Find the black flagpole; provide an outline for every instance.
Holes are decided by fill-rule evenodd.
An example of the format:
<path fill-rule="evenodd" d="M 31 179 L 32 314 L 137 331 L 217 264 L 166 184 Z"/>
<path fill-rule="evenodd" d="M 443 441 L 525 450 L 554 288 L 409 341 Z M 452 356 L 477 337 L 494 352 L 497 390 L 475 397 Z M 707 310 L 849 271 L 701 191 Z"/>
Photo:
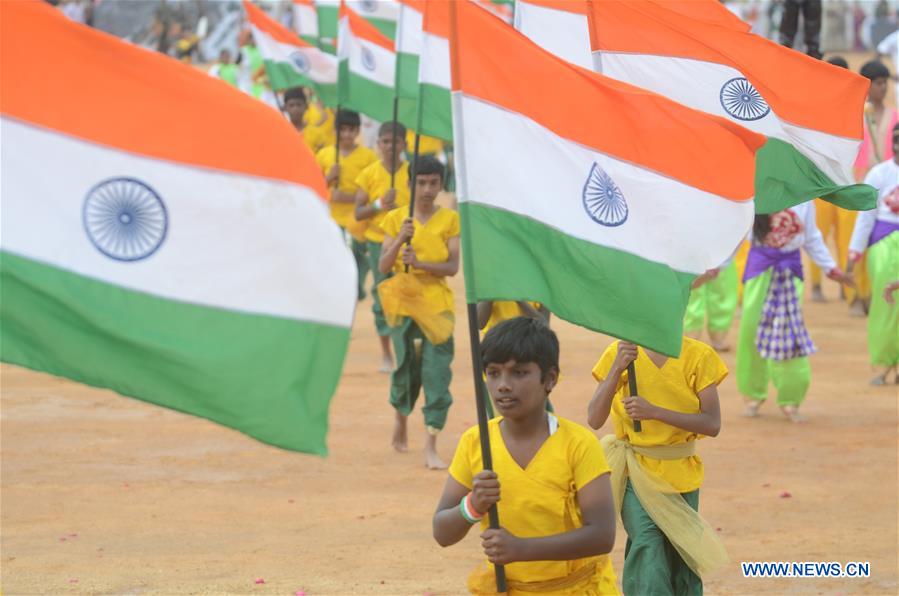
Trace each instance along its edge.
<path fill-rule="evenodd" d="M 485 385 L 481 382 L 482 366 L 480 354 L 480 338 L 477 320 L 477 312 L 476 303 L 470 301 L 467 306 L 473 379 L 474 383 L 478 424 L 483 469 L 492 471 L 493 467 L 490 443 L 486 405 Z M 458 31 L 457 12 L 459 6 L 451 2 L 450 23 L 451 74 L 454 88 L 459 80 L 457 46 L 455 39 Z M 503 565 L 494 564 L 497 592 L 504 594 L 507 590 L 505 570 Z M 488 511 L 489 529 L 500 529 L 499 514 L 495 503 Z M 473 251 L 469 240 L 465 248 L 470 256 Z M 463 138 L 457 140 L 461 148 Z M 460 155 L 464 154 L 464 150 L 460 150 Z M 461 190 L 457 186 L 457 193 Z"/>

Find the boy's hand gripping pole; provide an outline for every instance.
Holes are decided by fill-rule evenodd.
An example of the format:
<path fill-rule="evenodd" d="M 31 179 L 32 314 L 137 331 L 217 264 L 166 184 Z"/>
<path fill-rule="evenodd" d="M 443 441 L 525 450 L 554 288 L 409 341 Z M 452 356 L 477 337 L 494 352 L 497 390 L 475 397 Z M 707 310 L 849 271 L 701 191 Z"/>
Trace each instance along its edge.
<path fill-rule="evenodd" d="M 628 364 L 627 370 L 628 376 L 629 396 L 634 396 L 638 395 L 637 388 L 637 382 L 635 368 L 635 364 L 633 361 Z M 642 432 L 642 425 L 640 420 L 633 420 L 633 427 L 635 432 Z"/>

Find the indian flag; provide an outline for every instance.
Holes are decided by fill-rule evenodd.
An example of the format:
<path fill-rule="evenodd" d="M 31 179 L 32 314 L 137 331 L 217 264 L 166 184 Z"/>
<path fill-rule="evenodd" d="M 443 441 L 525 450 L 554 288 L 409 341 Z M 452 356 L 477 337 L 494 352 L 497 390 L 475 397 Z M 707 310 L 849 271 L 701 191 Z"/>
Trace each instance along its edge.
<path fill-rule="evenodd" d="M 422 24 L 425 0 L 399 0 L 399 18 L 397 26 L 395 43 L 396 59 L 396 82 L 395 87 L 398 100 L 398 120 L 411 129 L 415 129 L 417 125 L 417 110 L 419 91 L 418 77 L 422 37 Z"/>
<path fill-rule="evenodd" d="M 325 105 L 335 106 L 337 102 L 337 81 L 338 71 L 336 58 L 311 45 L 269 17 L 259 8 L 247 0 L 244 0 L 244 6 L 255 42 L 263 59 L 272 89 L 279 90 L 300 86 L 311 86 Z"/>
<path fill-rule="evenodd" d="M 348 344 L 356 299 L 355 264 L 327 210 L 325 182 L 303 140 L 276 111 L 193 68 L 71 21 L 44 2 L 0 2 L 0 142 L 9 149 L 2 156 L 3 215 L 0 242 L 0 356 L 4 361 L 58 375 L 210 419 L 279 447 L 324 455 L 329 403 L 338 383 Z M 56 65 L 54 77 L 34 77 L 46 63 Z M 60 103 L 58 89 L 66 89 L 66 101 Z"/>
<path fill-rule="evenodd" d="M 451 40 L 456 157 L 467 301 L 534 299 L 571 322 L 638 343 L 674 357 L 681 350 L 683 317 L 694 277 L 724 261 L 747 235 L 754 217 L 753 186 L 756 150 L 764 144 L 764 137 L 728 121 L 692 110 L 658 95 L 607 78 L 557 58 L 471 3 L 453 2 L 454 28 Z"/>
<path fill-rule="evenodd" d="M 314 0 L 318 19 L 319 43 L 321 48 L 328 53 L 336 54 L 336 44 L 338 33 L 338 19 L 341 0 Z"/>
<path fill-rule="evenodd" d="M 425 4 L 419 73 L 420 93 L 419 106 L 421 122 L 420 133 L 448 140 L 453 139 L 452 111 L 450 90 L 451 86 L 449 40 L 451 2 L 444 0 L 430 0 Z"/>
<path fill-rule="evenodd" d="M 395 39 L 398 19 L 400 12 L 400 3 L 396 0 L 344 0 L 347 7 L 354 11 L 373 25 L 385 36 L 391 40 Z"/>
<path fill-rule="evenodd" d="M 319 37 L 318 17 L 314 1 L 312 0 L 293 0 L 292 25 L 296 34 L 309 44 L 317 44 Z"/>
<path fill-rule="evenodd" d="M 419 93 L 418 84 L 419 60 L 421 52 L 422 39 L 423 15 L 426 4 L 425 0 L 400 0 L 400 8 L 396 39 L 395 40 L 396 62 L 396 84 L 397 92 L 400 97 L 417 98 Z"/>
<path fill-rule="evenodd" d="M 588 1 L 595 69 L 607 76 L 659 93 L 687 106 L 728 119 L 767 137 L 768 141 L 758 155 L 756 197 L 758 212 L 765 213 L 819 197 L 849 209 L 871 209 L 876 201 L 876 191 L 869 186 L 854 184 L 852 166 L 863 136 L 863 110 L 869 82 L 856 74 L 814 59 L 747 32 L 693 19 L 650 0 L 629 0 L 625 2 Z"/>
<path fill-rule="evenodd" d="M 371 24 L 345 5 L 341 7 L 338 45 L 339 73 L 339 102 L 342 107 L 363 113 L 381 122 L 393 120 L 393 107 L 396 58 L 393 42 L 382 34 Z"/>
<path fill-rule="evenodd" d="M 590 45 L 587 0 L 516 0 L 514 18 L 516 28 L 543 48 L 570 62 L 586 68 L 593 68 L 593 60 Z M 690 18 L 749 32 L 750 25 L 737 17 L 718 0 L 653 0 Z"/>

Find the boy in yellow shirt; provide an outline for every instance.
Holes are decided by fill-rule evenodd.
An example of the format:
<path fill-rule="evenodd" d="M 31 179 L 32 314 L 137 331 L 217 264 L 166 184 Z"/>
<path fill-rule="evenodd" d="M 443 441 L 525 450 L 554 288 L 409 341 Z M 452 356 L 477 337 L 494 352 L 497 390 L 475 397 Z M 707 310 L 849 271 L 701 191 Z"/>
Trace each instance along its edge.
<path fill-rule="evenodd" d="M 305 114 L 308 108 L 308 100 L 305 91 L 301 86 L 288 89 L 284 94 L 283 103 L 283 108 L 291 123 L 295 128 L 303 137 L 305 143 L 313 153 L 313 155 L 325 145 L 325 140 L 320 129 L 306 126 Z"/>
<path fill-rule="evenodd" d="M 337 142 L 335 115 L 334 110 L 323 105 L 320 102 L 313 94 L 308 108 L 304 116 L 307 128 L 314 129 L 318 129 L 316 134 L 320 136 L 323 146 L 334 146 Z"/>
<path fill-rule="evenodd" d="M 367 222 L 365 237 L 368 262 L 374 278 L 374 288 L 389 276 L 381 272 L 379 265 L 384 234 L 382 224 L 388 213 L 394 209 L 408 206 L 410 200 L 409 165 L 403 158 L 406 128 L 398 122 L 387 122 L 380 126 L 377 144 L 380 159 L 363 170 L 356 179 L 357 190 L 354 215 L 357 220 Z M 382 364 L 379 372 L 389 373 L 394 369 L 390 346 L 390 328 L 387 324 L 377 291 L 373 290 L 373 311 L 376 329 L 380 339 L 382 351 Z"/>
<path fill-rule="evenodd" d="M 413 172 L 416 195 L 413 218 L 408 218 L 408 208 L 399 208 L 390 212 L 383 221 L 384 240 L 379 265 L 381 273 L 401 272 L 408 266 L 409 272 L 417 276 L 427 302 L 434 305 L 433 312 L 438 316 L 453 317 L 454 305 L 453 294 L 445 279 L 458 273 L 460 222 L 458 212 L 434 204 L 444 182 L 444 167 L 434 157 L 426 156 L 418 159 Z M 424 335 L 416 322 L 406 316 L 400 325 L 392 329 L 391 335 L 397 362 L 391 377 L 390 402 L 397 412 L 392 446 L 401 452 L 407 450 L 407 419 L 423 387 L 425 395 L 424 417 L 427 430 L 425 456 L 426 466 L 430 469 L 446 469 L 436 450 L 436 437 L 444 427 L 452 398 L 449 389 L 454 348 L 452 335 L 445 341 L 435 345 Z M 419 358 L 416 348 L 417 341 L 421 345 Z"/>
<path fill-rule="evenodd" d="M 494 471 L 483 471 L 478 426 L 468 429 L 460 439 L 433 521 L 433 536 L 442 547 L 460 542 L 476 522 L 480 521 L 481 543 L 489 563 L 505 565 L 508 594 L 602 595 L 619 593 L 609 556 L 615 540 L 615 514 L 608 466 L 596 437 L 588 429 L 546 411 L 546 401 L 559 376 L 559 344 L 556 335 L 540 320 L 519 317 L 501 322 L 487 333 L 481 345 L 481 358 L 489 393 L 501 416 L 488 422 Z M 495 594 L 495 576 L 492 566 L 481 567 L 469 575 L 468 588 L 475 594 Z M 498 502 L 501 529 L 489 529 L 485 513 Z"/>
<path fill-rule="evenodd" d="M 717 436 L 720 430 L 720 415 L 717 386 L 727 376 L 727 368 L 714 350 L 700 341 L 684 337 L 680 358 L 671 358 L 618 340 L 607 348 L 593 370 L 593 376 L 600 383 L 588 407 L 588 424 L 596 430 L 605 423 L 611 411 L 615 434 L 602 438 L 606 457 L 612 469 L 612 487 L 624 527 L 628 535 L 622 581 L 623 592 L 627 595 L 659 594 L 702 595 L 701 575 L 726 562 L 727 556 L 714 531 L 698 515 L 699 490 L 703 479 L 703 464 L 695 452 L 695 441 L 704 436 Z M 628 386 L 627 367 L 633 361 L 640 395 L 631 396 Z M 642 430 L 635 433 L 633 420 L 641 420 Z"/>
<path fill-rule="evenodd" d="M 360 127 L 360 117 L 358 113 L 341 109 L 336 116 L 339 144 L 339 164 L 337 158 L 337 147 L 329 145 L 320 150 L 316 155 L 316 160 L 326 178 L 330 191 L 330 209 L 332 217 L 343 230 L 351 236 L 351 248 L 356 261 L 358 273 L 358 300 L 365 298 L 364 283 L 369 269 L 364 235 L 365 223 L 357 221 L 354 215 L 357 188 L 356 180 L 361 172 L 378 159 L 374 151 L 356 143 Z"/>

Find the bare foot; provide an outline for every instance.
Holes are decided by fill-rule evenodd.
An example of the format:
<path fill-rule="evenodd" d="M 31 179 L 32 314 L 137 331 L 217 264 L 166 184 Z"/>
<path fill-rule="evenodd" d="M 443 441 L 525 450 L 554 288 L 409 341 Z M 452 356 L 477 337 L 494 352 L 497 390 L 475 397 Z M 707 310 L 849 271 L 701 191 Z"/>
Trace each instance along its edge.
<path fill-rule="evenodd" d="M 448 466 L 440 457 L 437 452 L 436 445 L 437 434 L 440 430 L 429 427 L 426 430 L 425 464 L 428 469 L 435 470 L 439 470 L 446 469 Z"/>
<path fill-rule="evenodd" d="M 744 411 L 742 415 L 746 417 L 754 418 L 759 416 L 759 410 L 764 401 L 745 399 L 745 407 Z"/>
<path fill-rule="evenodd" d="M 378 370 L 379 373 L 389 374 L 394 371 L 394 365 L 391 356 L 383 356 L 381 364 Z"/>
<path fill-rule="evenodd" d="M 710 342 L 713 348 L 718 352 L 727 352 L 731 350 L 731 347 L 727 341 L 727 331 L 710 331 Z"/>
<path fill-rule="evenodd" d="M 798 406 L 782 406 L 781 409 L 785 415 L 791 422 L 796 423 L 801 423 L 806 421 L 806 418 L 800 414 Z"/>
<path fill-rule="evenodd" d="M 876 376 L 869 381 L 869 385 L 874 386 L 883 386 L 887 384 L 887 373 L 883 373 L 885 374 Z"/>
<path fill-rule="evenodd" d="M 850 304 L 849 311 L 850 316 L 857 317 L 865 317 L 866 313 L 864 307 L 864 305 L 861 300 L 856 299 Z"/>
<path fill-rule="evenodd" d="M 428 469 L 435 470 L 440 470 L 447 469 L 447 465 L 439 456 L 435 451 L 425 450 L 425 464 Z"/>
<path fill-rule="evenodd" d="M 392 446 L 397 452 L 404 453 L 408 451 L 407 421 L 407 417 L 396 411 L 394 428 L 392 440 Z"/>
<path fill-rule="evenodd" d="M 821 303 L 826 303 L 827 301 L 820 286 L 813 286 L 811 292 L 811 301 Z"/>

